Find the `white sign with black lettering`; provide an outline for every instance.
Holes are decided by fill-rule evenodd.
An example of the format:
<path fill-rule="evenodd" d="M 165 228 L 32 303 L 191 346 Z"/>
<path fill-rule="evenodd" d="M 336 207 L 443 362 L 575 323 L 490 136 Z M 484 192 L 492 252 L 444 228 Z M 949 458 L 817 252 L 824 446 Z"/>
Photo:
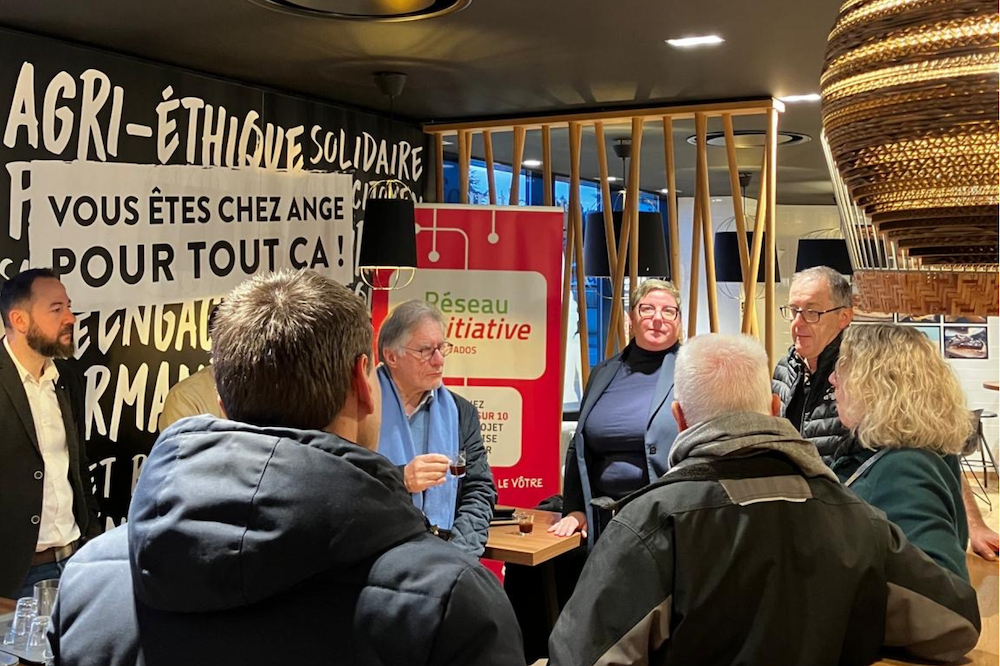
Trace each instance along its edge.
<path fill-rule="evenodd" d="M 29 241 L 33 266 L 50 266 L 60 275 L 78 310 L 87 311 L 180 302 L 226 293 L 249 276 L 283 268 L 313 268 L 344 284 L 353 280 L 352 179 L 350 175 L 182 165 L 164 166 L 83 162 L 36 161 L 28 163 L 22 189 L 12 192 L 11 208 L 30 202 Z"/>

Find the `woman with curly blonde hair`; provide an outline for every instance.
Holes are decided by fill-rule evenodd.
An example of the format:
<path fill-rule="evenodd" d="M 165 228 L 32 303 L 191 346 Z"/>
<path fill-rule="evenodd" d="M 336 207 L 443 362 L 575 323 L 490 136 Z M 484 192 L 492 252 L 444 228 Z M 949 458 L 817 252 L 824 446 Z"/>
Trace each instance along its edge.
<path fill-rule="evenodd" d="M 882 324 L 849 327 L 844 336 L 839 359 L 830 380 L 835 387 L 839 416 L 852 435 L 851 443 L 839 451 L 832 464 L 833 470 L 856 494 L 881 510 L 902 529 L 908 539 L 941 565 L 968 580 L 965 553 L 968 529 L 962 498 L 958 455 L 972 432 L 971 416 L 957 378 L 928 338 L 915 328 Z"/>

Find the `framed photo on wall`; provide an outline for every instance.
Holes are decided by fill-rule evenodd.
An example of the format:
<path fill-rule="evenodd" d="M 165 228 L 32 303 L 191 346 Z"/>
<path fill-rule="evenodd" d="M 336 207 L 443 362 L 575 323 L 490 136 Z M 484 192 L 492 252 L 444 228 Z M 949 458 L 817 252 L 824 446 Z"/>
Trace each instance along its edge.
<path fill-rule="evenodd" d="M 935 324 L 941 322 L 941 315 L 918 315 L 896 314 L 896 320 L 898 323 L 917 324 Z"/>
<path fill-rule="evenodd" d="M 987 334 L 987 327 L 982 327 L 944 326 L 944 350 L 945 358 L 968 359 L 984 360 L 989 358 Z"/>
<path fill-rule="evenodd" d="M 984 325 L 987 324 L 987 317 L 975 315 L 959 315 L 957 316 L 945 316 L 944 321 L 947 324 L 980 324 Z"/>

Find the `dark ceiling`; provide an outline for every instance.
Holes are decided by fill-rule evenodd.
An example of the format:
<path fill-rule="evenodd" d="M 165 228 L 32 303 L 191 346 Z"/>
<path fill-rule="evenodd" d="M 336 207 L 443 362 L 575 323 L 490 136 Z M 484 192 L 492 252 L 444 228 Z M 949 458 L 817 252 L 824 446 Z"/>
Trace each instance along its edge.
<path fill-rule="evenodd" d="M 269 10 L 246 0 L 85 0 L 0 0 L 0 25 L 59 38 L 258 85 L 385 112 L 389 104 L 372 83 L 372 72 L 390 70 L 407 73 L 409 81 L 395 104 L 395 115 L 423 122 L 537 114 L 569 110 L 766 97 L 818 92 L 827 34 L 835 19 L 840 0 L 702 0 L 697 2 L 558 0 L 475 0 L 463 11 L 429 20 L 404 23 L 363 23 L 301 17 Z M 820 110 L 816 102 L 790 105 L 780 119 L 780 129 L 808 134 L 814 141 L 779 149 L 778 202 L 785 204 L 834 204 L 832 190 L 819 142 Z M 662 133 L 649 124 L 643 137 L 642 187 L 653 191 L 664 187 Z M 682 196 L 693 191 L 694 148 L 682 140 L 694 133 L 693 123 L 676 125 L 678 187 Z M 718 47 L 677 51 L 663 42 L 667 38 L 716 33 L 727 41 Z M 712 194 L 729 194 L 724 148 L 711 148 Z M 584 134 L 584 173 L 597 176 L 593 134 Z M 740 151 L 741 166 L 753 172 L 759 168 L 760 151 Z M 540 157 L 540 136 L 530 131 L 524 157 Z M 510 143 L 496 137 L 496 159 L 509 161 Z M 630 134 L 627 127 L 606 127 L 608 141 Z M 736 118 L 736 129 L 763 128 L 763 123 Z M 559 153 L 566 140 L 566 131 L 554 133 L 554 152 Z M 610 173 L 620 174 L 622 164 L 615 162 Z M 749 193 L 756 193 L 756 177 Z"/>

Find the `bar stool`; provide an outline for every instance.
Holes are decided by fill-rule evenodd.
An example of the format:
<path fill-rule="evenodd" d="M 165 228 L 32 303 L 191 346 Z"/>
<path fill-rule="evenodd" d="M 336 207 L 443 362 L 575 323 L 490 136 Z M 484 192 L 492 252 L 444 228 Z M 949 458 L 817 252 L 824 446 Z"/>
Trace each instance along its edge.
<path fill-rule="evenodd" d="M 993 470 L 1000 478 L 1000 469 L 998 469 L 997 462 L 985 438 L 981 419 L 990 418 L 997 418 L 997 414 L 993 412 L 984 410 L 975 410 L 971 412 L 973 420 L 973 432 L 962 451 L 962 461 L 966 468 L 971 474 L 982 494 L 972 491 L 977 497 L 986 503 L 991 511 L 992 504 L 986 493 L 988 486 L 988 471 L 991 466 Z M 969 458 L 976 453 L 977 449 L 981 459 L 974 463 L 982 470 L 983 476 L 982 482 L 978 480 L 973 462 Z M 989 460 L 989 468 L 987 464 L 987 456 Z"/>

